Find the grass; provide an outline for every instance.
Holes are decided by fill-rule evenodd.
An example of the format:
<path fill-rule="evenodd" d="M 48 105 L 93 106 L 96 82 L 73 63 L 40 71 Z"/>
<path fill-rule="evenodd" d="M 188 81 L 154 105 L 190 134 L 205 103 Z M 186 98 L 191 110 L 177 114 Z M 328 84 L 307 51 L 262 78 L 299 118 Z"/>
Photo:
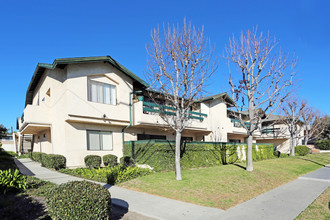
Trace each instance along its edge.
<path fill-rule="evenodd" d="M 254 172 L 247 172 L 245 169 L 245 164 L 238 164 L 186 170 L 182 172 L 183 181 L 175 181 L 175 172 L 169 172 L 157 173 L 147 176 L 142 177 L 126 182 L 119 184 L 119 186 L 135 190 L 183 201 L 201 205 L 219 208 L 223 209 L 227 209 L 250 199 L 270 190 L 295 179 L 300 176 L 315 170 L 325 165 L 330 164 L 330 155 L 317 154 L 319 155 L 308 155 L 303 157 L 285 158 L 281 158 L 262 161 L 254 162 Z"/>
<path fill-rule="evenodd" d="M 297 217 L 296 220 L 305 220 L 310 219 L 329 220 L 330 218 L 330 187 L 322 193 L 314 202 Z"/>

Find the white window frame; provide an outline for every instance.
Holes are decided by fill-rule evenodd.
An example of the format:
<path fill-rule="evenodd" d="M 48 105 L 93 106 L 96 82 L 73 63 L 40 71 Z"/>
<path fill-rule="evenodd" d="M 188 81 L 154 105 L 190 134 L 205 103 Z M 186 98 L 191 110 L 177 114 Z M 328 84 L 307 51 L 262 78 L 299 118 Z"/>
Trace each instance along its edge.
<path fill-rule="evenodd" d="M 100 82 L 93 80 L 89 79 L 88 82 L 88 101 L 89 101 L 97 103 L 112 105 L 117 105 L 117 89 L 116 85 Z M 92 87 L 93 84 L 96 85 L 96 92 L 97 92 L 96 96 L 96 100 L 93 100 Z M 107 103 L 105 92 L 105 87 L 111 88 L 109 89 L 110 93 L 108 94 L 109 98 L 109 103 Z M 103 91 L 99 94 L 98 95 L 98 91 Z M 100 95 L 102 92 L 102 98 L 101 95 Z"/>
<path fill-rule="evenodd" d="M 86 130 L 87 142 L 87 150 L 90 151 L 113 151 L 113 133 L 112 131 L 94 130 Z M 99 137 L 99 148 L 97 149 L 90 149 L 90 138 L 89 134 L 91 133 L 97 133 Z M 103 134 L 110 134 L 111 136 L 111 145 L 109 149 L 104 149 L 103 142 Z"/>

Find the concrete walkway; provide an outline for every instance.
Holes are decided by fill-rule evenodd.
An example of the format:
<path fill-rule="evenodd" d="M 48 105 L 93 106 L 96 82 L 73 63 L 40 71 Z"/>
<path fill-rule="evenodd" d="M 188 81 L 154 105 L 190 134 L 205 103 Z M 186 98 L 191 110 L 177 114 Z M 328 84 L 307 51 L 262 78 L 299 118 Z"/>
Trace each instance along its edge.
<path fill-rule="evenodd" d="M 102 183 L 98 183 L 109 189 L 112 199 L 113 206 L 114 205 L 129 209 L 127 210 L 138 213 L 151 218 L 160 219 L 212 219 L 217 219 L 224 211 L 216 208 L 206 207 L 174 200 L 148 194 Z M 22 174 L 32 176 L 58 184 L 66 183 L 66 182 L 79 180 L 82 181 L 84 179 L 53 171 L 43 167 L 38 163 L 35 162 L 30 159 L 15 159 L 15 161 Z"/>
<path fill-rule="evenodd" d="M 201 206 L 170 199 L 165 198 L 144 193 L 138 192 L 107 184 L 99 183 L 110 190 L 112 201 L 114 205 L 122 207 L 134 212 L 156 219 L 248 219 L 294 219 L 299 213 L 305 209 L 326 189 L 330 186 L 330 165 L 301 177 L 294 181 L 276 188 L 259 196 L 225 211 L 220 209 Z M 71 181 L 83 179 L 52 171 L 29 159 L 15 159 L 16 163 L 23 174 L 32 176 L 59 184 Z"/>

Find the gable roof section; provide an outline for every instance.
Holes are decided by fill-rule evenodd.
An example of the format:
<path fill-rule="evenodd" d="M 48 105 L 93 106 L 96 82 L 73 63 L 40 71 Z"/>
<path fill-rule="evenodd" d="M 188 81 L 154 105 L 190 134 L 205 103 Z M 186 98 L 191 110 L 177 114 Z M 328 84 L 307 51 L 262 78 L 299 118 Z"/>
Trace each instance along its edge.
<path fill-rule="evenodd" d="M 38 63 L 38 64 L 32 78 L 27 90 L 26 94 L 26 98 L 25 105 L 32 104 L 33 94 L 34 90 L 38 84 L 41 77 L 46 69 L 55 69 L 56 67 L 61 68 L 63 69 L 66 65 L 71 64 L 81 63 L 100 62 L 107 62 L 109 63 L 116 68 L 121 71 L 129 77 L 135 82 L 139 84 L 140 86 L 145 87 L 149 87 L 149 85 L 143 80 L 133 73 L 127 69 L 122 65 L 111 57 L 109 56 L 99 56 L 97 57 L 85 57 L 71 58 L 67 58 L 55 59 L 53 63 L 53 64 Z"/>
<path fill-rule="evenodd" d="M 210 96 L 200 99 L 195 102 L 199 103 L 206 102 L 215 100 L 220 98 L 224 100 L 229 104 L 233 105 L 234 107 L 235 103 L 229 96 L 225 91 L 224 93 L 222 93 Z"/>

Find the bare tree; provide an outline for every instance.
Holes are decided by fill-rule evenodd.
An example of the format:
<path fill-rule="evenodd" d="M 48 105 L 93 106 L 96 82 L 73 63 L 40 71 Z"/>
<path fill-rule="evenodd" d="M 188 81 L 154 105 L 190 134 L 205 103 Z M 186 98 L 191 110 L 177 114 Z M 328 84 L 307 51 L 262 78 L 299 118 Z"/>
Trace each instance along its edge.
<path fill-rule="evenodd" d="M 152 89 L 162 92 L 166 105 L 171 106 L 171 110 L 165 111 L 161 111 L 160 115 L 169 127 L 175 131 L 176 135 L 175 161 L 176 169 L 176 179 L 181 181 L 180 152 L 181 132 L 186 128 L 189 123 L 190 117 L 190 111 L 196 99 L 200 97 L 206 82 L 209 77 L 213 74 L 216 69 L 216 59 L 213 59 L 213 48 L 209 46 L 209 41 L 205 38 L 203 28 L 199 31 L 192 25 L 184 20 L 184 25 L 182 30 L 179 26 L 168 27 L 163 29 L 163 36 L 160 36 L 159 28 L 153 30 L 151 36 L 152 40 L 152 44 L 147 47 L 148 55 L 148 69 L 146 74 L 150 81 Z M 152 98 L 153 93 L 150 93 Z"/>
<path fill-rule="evenodd" d="M 256 30 L 251 31 L 242 32 L 239 38 L 231 37 L 229 44 L 226 48 L 227 58 L 236 66 L 238 70 L 235 75 L 230 75 L 229 84 L 230 84 L 232 97 L 236 102 L 236 112 L 247 110 L 250 124 L 245 123 L 241 114 L 233 113 L 233 116 L 240 120 L 240 122 L 247 132 L 247 163 L 246 170 L 253 171 L 252 156 L 252 148 L 253 134 L 259 127 L 263 120 L 267 120 L 271 114 L 275 112 L 289 95 L 289 89 L 293 82 L 293 78 L 295 74 L 294 70 L 296 62 L 294 58 L 290 58 L 287 54 L 283 54 L 277 47 L 278 41 L 274 38 L 272 38 L 268 35 L 263 35 L 262 31 L 258 34 Z"/>
<path fill-rule="evenodd" d="M 300 138 L 304 135 L 301 134 L 304 129 L 303 121 L 301 120 L 306 110 L 307 106 L 307 102 L 304 100 L 300 100 L 296 97 L 290 97 L 282 108 L 283 116 L 281 120 L 281 123 L 286 125 L 286 128 L 290 135 L 290 156 L 295 156 L 295 152 L 296 140 Z"/>
<path fill-rule="evenodd" d="M 322 118 L 321 113 L 317 110 L 310 106 L 307 106 L 305 110 L 302 115 L 302 120 L 304 124 L 304 145 L 307 145 L 308 141 L 312 139 L 312 140 L 316 140 L 322 134 L 326 127 L 327 126 L 326 122 L 327 121 Z"/>

